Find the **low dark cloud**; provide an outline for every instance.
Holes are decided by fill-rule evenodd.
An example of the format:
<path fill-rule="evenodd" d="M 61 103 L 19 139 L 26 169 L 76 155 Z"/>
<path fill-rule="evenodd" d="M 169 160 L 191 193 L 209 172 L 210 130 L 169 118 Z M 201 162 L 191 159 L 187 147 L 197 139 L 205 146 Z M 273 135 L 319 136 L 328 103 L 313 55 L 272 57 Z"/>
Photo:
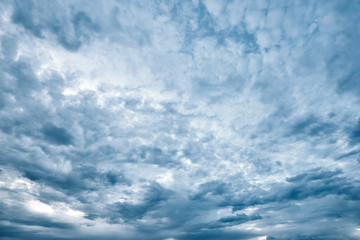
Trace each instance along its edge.
<path fill-rule="evenodd" d="M 68 20 L 57 14 L 54 8 L 61 7 L 57 2 L 49 2 L 43 1 L 39 2 L 27 1 L 23 3 L 17 0 L 14 5 L 15 9 L 11 19 L 14 23 L 22 26 L 34 36 L 40 38 L 44 38 L 45 32 L 48 31 L 55 35 L 58 43 L 68 51 L 76 51 L 96 33 L 100 31 L 100 27 L 83 11 L 71 12 Z"/>
<path fill-rule="evenodd" d="M 337 128 L 335 124 L 322 122 L 317 117 L 313 116 L 312 116 L 307 117 L 307 118 L 299 120 L 291 127 L 291 135 L 297 135 L 302 134 L 306 136 L 314 136 L 329 135 L 333 133 L 336 129 Z"/>
<path fill-rule="evenodd" d="M 360 118 L 357 122 L 357 123 L 351 130 L 349 135 L 350 143 L 353 144 L 358 144 L 360 141 Z"/>
<path fill-rule="evenodd" d="M 81 194 L 86 191 L 97 191 L 101 188 L 108 186 L 113 186 L 117 184 L 126 185 L 126 186 L 131 185 L 131 181 L 125 177 L 122 173 L 111 171 L 107 171 L 109 172 L 99 170 L 91 166 L 84 166 L 80 165 L 68 173 L 60 173 L 55 170 L 51 170 L 43 168 L 39 165 L 32 165 L 28 164 L 22 167 L 23 175 L 26 178 L 32 181 L 41 183 L 62 191 L 67 194 L 77 196 L 81 199 Z"/>
<path fill-rule="evenodd" d="M 219 196 L 223 196 L 227 193 L 229 193 L 229 191 L 228 184 L 222 181 L 209 181 L 211 182 L 207 182 L 200 185 L 197 192 L 192 196 L 191 195 L 191 200 L 200 200 L 210 195 L 214 196 L 218 195 Z"/>
<path fill-rule="evenodd" d="M 244 214 L 238 214 L 234 216 L 225 217 L 220 219 L 219 221 L 225 223 L 238 223 L 238 224 L 249 221 L 259 219 L 261 219 L 261 216 L 257 215 L 253 216 L 248 216 Z"/>
<path fill-rule="evenodd" d="M 53 144 L 60 145 L 68 145 L 72 144 L 73 140 L 73 136 L 64 128 L 58 127 L 51 123 L 48 123 L 50 124 L 46 124 L 41 130 L 42 135 L 43 134 L 45 140 Z"/>
<path fill-rule="evenodd" d="M 45 216 L 35 212 L 30 212 L 18 203 L 14 206 L 15 205 L 7 205 L 3 202 L 0 206 L 1 216 L 2 223 L 0 225 L 0 229 L 2 229 L 0 236 L 5 238 L 36 239 L 36 237 L 43 239 L 49 238 L 52 239 L 57 239 L 57 237 L 51 236 L 50 232 L 60 230 L 72 230 L 76 228 L 76 225 L 72 223 L 54 219 L 50 216 Z M 48 229 L 44 232 L 38 228 Z M 10 225 L 5 223 L 7 222 L 12 224 Z M 60 235 L 58 239 L 62 238 Z M 3 194 L 3 190 L 0 190 L 1 191 Z"/>
<path fill-rule="evenodd" d="M 202 230 L 198 231 L 185 234 L 179 236 L 179 239 L 189 239 L 193 240 L 198 239 L 230 239 L 228 240 L 250 239 L 255 237 L 258 235 L 247 232 L 228 231 L 220 230 Z"/>
<path fill-rule="evenodd" d="M 140 220 L 148 213 L 152 211 L 157 209 L 161 203 L 167 200 L 171 196 L 172 192 L 164 188 L 157 183 L 153 183 L 147 187 L 146 192 L 140 204 L 124 203 L 119 202 L 114 204 L 111 208 L 113 212 L 113 216 L 111 216 L 110 221 L 112 222 L 116 222 L 120 219 L 126 222 Z"/>
<path fill-rule="evenodd" d="M 287 178 L 286 181 L 291 182 L 306 182 L 310 181 L 326 179 L 331 178 L 342 173 L 342 171 L 341 170 L 331 171 L 323 171 L 320 169 L 314 169 L 310 171 L 302 174 L 297 175 L 293 177 Z"/>

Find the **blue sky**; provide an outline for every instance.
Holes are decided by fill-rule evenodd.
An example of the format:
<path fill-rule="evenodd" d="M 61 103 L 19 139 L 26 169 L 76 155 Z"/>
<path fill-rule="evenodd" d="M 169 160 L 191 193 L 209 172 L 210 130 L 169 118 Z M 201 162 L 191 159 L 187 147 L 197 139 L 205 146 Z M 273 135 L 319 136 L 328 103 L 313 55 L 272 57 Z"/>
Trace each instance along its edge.
<path fill-rule="evenodd" d="M 360 234 L 360 27 L 360 2 L 355 0 L 285 1 L 224 1 L 208 0 L 178 1 L 71 1 L 15 1 L 5 0 L 0 2 L 0 220 L 0 239 L 157 239 L 170 240 L 205 239 L 247 239 L 251 240 L 296 239 L 360 239 Z"/>

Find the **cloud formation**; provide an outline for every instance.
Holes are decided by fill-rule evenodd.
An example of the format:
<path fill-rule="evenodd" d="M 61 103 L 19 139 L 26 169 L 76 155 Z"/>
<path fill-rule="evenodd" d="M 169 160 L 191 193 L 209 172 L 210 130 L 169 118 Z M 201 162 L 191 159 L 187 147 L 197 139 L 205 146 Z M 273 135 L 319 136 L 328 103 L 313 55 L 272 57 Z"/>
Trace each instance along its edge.
<path fill-rule="evenodd" d="M 217 1 L 209 0 L 189 1 L 27 1 L 1 1 L 0 6 L 0 144 L 0 238 L 9 239 L 287 239 L 358 239 L 360 235 L 360 181 L 358 174 L 360 159 L 359 37 L 360 5 L 355 1 Z"/>

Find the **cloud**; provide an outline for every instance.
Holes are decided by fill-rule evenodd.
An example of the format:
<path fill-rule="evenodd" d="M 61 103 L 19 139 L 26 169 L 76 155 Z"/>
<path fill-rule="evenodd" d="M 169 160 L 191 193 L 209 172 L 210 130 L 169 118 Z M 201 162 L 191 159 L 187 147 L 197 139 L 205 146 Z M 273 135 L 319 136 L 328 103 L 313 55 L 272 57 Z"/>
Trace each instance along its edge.
<path fill-rule="evenodd" d="M 153 183 L 152 185 L 148 186 L 147 192 L 146 192 L 142 202 L 139 204 L 117 203 L 112 207 L 114 211 L 118 213 L 119 217 L 126 222 L 131 221 L 142 219 L 144 215 L 153 210 L 155 210 L 160 203 L 167 200 L 171 194 L 171 191 L 165 189 L 157 183 Z M 115 221 L 115 216 L 111 217 L 111 221 Z"/>
<path fill-rule="evenodd" d="M 14 5 L 15 9 L 12 18 L 13 22 L 22 26 L 37 38 L 44 38 L 45 32 L 48 31 L 55 35 L 58 43 L 66 49 L 70 51 L 77 51 L 81 46 L 85 42 L 89 39 L 89 37 L 100 30 L 98 25 L 83 11 L 78 11 L 74 13 L 69 11 L 63 12 L 56 12 L 54 8 L 62 8 L 61 4 L 55 2 L 49 3 L 45 1 L 39 2 L 27 1 L 26 3 L 16 2 Z"/>
<path fill-rule="evenodd" d="M 189 1 L 180 2 L 116 1 L 99 2 L 79 1 L 6 1 L 0 3 L 0 43 L 0 183 L 1 209 L 0 233 L 4 238 L 55 239 L 260 239 L 354 239 L 359 238 L 358 221 L 359 181 L 358 177 L 359 155 L 358 38 L 359 6 L 353 1 L 302 2 L 232 1 Z"/>
<path fill-rule="evenodd" d="M 355 144 L 357 144 L 360 140 L 360 120 L 358 120 L 358 122 L 355 126 L 351 131 L 350 136 L 349 134 L 350 142 L 350 143 Z"/>
<path fill-rule="evenodd" d="M 43 134 L 45 139 L 51 143 L 59 145 L 68 145 L 72 143 L 73 136 L 63 128 L 57 127 L 55 125 L 51 124 L 46 124 L 41 130 L 42 134 Z"/>
<path fill-rule="evenodd" d="M 261 219 L 261 216 L 258 215 L 254 216 L 248 216 L 244 214 L 238 214 L 234 216 L 224 217 L 219 220 L 219 222 L 220 222 L 228 224 L 240 224 L 245 222 L 254 220 Z"/>

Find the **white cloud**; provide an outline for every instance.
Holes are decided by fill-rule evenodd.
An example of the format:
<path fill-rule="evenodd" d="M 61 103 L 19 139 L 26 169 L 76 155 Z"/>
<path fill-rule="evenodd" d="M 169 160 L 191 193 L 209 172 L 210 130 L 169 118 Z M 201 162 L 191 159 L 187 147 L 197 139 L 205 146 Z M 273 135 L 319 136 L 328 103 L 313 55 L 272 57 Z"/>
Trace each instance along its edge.
<path fill-rule="evenodd" d="M 220 17 L 219 16 L 223 10 L 224 7 L 223 2 L 214 0 L 204 0 L 204 5 L 205 3 L 206 7 L 210 13 L 216 17 Z"/>
<path fill-rule="evenodd" d="M 36 200 L 31 200 L 26 204 L 28 209 L 31 211 L 38 213 L 50 215 L 55 213 L 54 209 L 50 206 L 49 205 Z"/>

